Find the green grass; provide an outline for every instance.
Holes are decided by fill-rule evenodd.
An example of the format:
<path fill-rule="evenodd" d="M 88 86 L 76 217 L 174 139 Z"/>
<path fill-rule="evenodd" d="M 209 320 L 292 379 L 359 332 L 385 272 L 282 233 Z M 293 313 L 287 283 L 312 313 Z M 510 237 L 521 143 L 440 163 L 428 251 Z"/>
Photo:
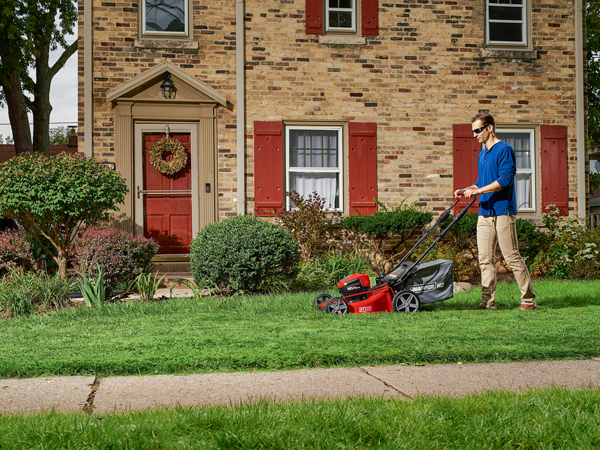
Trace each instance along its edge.
<path fill-rule="evenodd" d="M 332 316 L 317 311 L 311 301 L 315 293 L 192 300 L 179 299 L 165 302 L 115 304 L 99 310 L 82 308 L 46 315 L 0 321 L 0 378 L 82 374 L 113 375 L 292 369 L 301 368 L 366 365 L 538 360 L 587 358 L 600 355 L 600 281 L 588 282 L 543 281 L 534 284 L 541 309 L 536 311 L 517 311 L 519 292 L 515 284 L 499 284 L 497 298 L 502 307 L 497 311 L 468 311 L 463 309 L 480 303 L 478 290 L 461 294 L 450 300 L 425 307 L 423 311 L 411 315 L 390 313 Z"/>
<path fill-rule="evenodd" d="M 341 400 L 288 402 L 275 404 L 264 401 L 257 404 L 239 406 L 163 409 L 125 414 L 96 415 L 45 413 L 30 416 L 16 415 L 0 416 L 0 449 L 229 449 L 369 449 L 450 449 L 587 449 L 600 447 L 600 390 L 587 389 L 571 391 L 556 388 L 548 390 L 530 390 L 519 393 L 507 392 L 492 392 L 459 398 L 422 397 L 411 400 L 368 398 Z"/>

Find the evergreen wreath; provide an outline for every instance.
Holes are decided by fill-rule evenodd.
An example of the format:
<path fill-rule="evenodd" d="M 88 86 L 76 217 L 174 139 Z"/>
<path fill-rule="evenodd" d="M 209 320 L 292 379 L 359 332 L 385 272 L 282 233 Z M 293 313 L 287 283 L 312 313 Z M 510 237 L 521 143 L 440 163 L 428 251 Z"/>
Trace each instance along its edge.
<path fill-rule="evenodd" d="M 183 145 L 175 139 L 167 137 L 164 137 L 153 145 L 150 150 L 150 163 L 161 173 L 167 175 L 172 175 L 180 171 L 186 166 L 188 159 L 188 155 Z M 173 159 L 170 161 L 165 160 L 162 155 L 166 152 L 173 154 Z"/>

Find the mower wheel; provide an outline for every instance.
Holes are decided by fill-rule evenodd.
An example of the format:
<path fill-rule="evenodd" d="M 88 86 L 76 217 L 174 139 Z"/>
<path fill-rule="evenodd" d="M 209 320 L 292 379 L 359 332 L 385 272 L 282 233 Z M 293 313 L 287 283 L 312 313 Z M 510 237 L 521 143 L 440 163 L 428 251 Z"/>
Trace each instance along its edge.
<path fill-rule="evenodd" d="M 325 311 L 330 314 L 343 315 L 347 314 L 348 308 L 348 302 L 341 297 L 335 297 L 328 300 L 325 307 Z"/>
<path fill-rule="evenodd" d="M 325 305 L 328 300 L 332 298 L 331 294 L 325 293 L 321 293 L 314 297 L 314 303 L 318 308 L 321 311 L 325 311 Z"/>
<path fill-rule="evenodd" d="M 420 302 L 416 294 L 409 291 L 404 290 L 399 292 L 394 296 L 392 305 L 394 311 L 401 313 L 413 313 L 418 311 L 420 307 Z"/>

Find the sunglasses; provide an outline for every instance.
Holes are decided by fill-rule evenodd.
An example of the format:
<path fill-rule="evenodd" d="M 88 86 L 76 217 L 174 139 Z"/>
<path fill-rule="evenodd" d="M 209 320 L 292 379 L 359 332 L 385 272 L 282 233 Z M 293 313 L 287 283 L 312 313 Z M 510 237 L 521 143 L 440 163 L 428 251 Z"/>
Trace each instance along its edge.
<path fill-rule="evenodd" d="M 486 125 L 472 130 L 472 132 L 475 134 L 479 134 L 486 129 L 489 124 Z"/>

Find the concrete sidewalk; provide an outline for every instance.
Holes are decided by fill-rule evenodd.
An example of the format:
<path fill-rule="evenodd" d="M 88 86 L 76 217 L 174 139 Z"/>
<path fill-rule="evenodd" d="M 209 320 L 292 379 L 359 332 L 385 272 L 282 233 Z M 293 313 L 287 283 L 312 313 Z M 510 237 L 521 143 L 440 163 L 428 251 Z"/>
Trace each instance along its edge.
<path fill-rule="evenodd" d="M 15 413 L 30 413 L 53 409 L 62 412 L 92 411 L 96 414 L 131 411 L 162 407 L 241 404 L 266 399 L 279 401 L 306 398 L 344 398 L 360 396 L 378 396 L 408 399 L 418 395 L 460 396 L 491 390 L 519 390 L 529 388 L 545 388 L 555 386 L 567 388 L 600 387 L 600 357 L 589 360 L 575 361 L 552 361 L 517 363 L 454 364 L 415 366 L 375 366 L 348 368 L 297 370 L 291 371 L 193 374 L 182 376 L 165 375 L 133 377 L 109 377 L 101 379 L 83 376 L 22 379 L 0 379 L 0 414 Z"/>

